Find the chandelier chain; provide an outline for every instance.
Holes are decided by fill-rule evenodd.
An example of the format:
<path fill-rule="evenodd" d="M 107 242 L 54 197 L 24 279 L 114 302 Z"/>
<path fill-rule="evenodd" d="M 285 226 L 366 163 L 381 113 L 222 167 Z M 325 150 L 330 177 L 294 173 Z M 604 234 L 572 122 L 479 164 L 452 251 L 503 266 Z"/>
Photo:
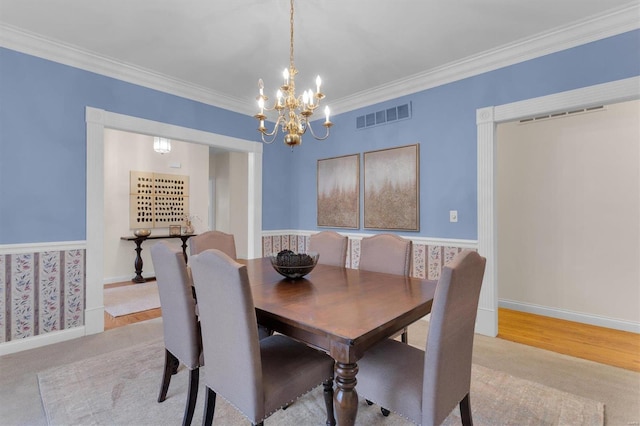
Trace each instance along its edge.
<path fill-rule="evenodd" d="M 290 68 L 293 69 L 294 67 L 294 0 L 291 0 L 290 3 Z"/>

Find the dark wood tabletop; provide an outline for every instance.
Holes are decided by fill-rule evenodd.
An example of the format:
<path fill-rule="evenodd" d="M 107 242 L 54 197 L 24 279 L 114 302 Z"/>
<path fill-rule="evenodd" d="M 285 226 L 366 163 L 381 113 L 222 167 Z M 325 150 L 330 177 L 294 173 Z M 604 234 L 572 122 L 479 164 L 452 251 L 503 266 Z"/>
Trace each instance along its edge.
<path fill-rule="evenodd" d="M 401 276 L 318 264 L 311 273 L 299 280 L 287 280 L 274 270 L 268 258 L 241 261 L 247 265 L 258 322 L 269 328 L 323 350 L 336 360 L 336 377 L 335 409 L 339 425 L 354 425 L 357 412 L 358 399 L 356 389 L 357 360 L 373 345 L 397 333 L 410 324 L 430 313 L 437 282 Z"/>

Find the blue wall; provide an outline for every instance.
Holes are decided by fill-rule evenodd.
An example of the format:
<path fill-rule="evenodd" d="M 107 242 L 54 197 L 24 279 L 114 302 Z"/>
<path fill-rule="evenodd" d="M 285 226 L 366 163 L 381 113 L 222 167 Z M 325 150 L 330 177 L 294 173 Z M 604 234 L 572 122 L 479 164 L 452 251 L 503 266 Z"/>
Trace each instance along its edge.
<path fill-rule="evenodd" d="M 316 164 L 318 159 L 362 152 L 389 147 L 420 143 L 420 231 L 399 234 L 441 238 L 477 239 L 477 146 L 476 109 L 488 106 L 499 105 L 640 75 L 640 31 L 633 31 L 532 60 L 340 115 L 333 119 L 332 137 L 324 141 L 317 141 L 306 135 L 302 147 L 284 156 L 288 158 L 297 194 L 290 198 L 297 204 L 288 206 L 295 216 L 291 217 L 281 209 L 282 218 L 273 214 L 275 207 L 264 217 L 263 228 L 267 230 L 284 228 L 311 230 L 316 229 Z M 356 117 L 408 102 L 413 105 L 412 119 L 356 130 Z M 269 186 L 265 176 L 265 204 L 277 189 Z M 449 210 L 458 210 L 459 222 L 449 223 Z M 361 200 L 362 196 L 362 161 L 361 157 Z M 361 210 L 361 228 L 363 215 Z"/>
<path fill-rule="evenodd" d="M 279 140 L 264 148 L 263 187 L 263 229 L 316 229 L 316 164 L 319 159 L 420 142 L 421 161 L 420 168 L 420 231 L 406 234 L 431 237 L 473 239 L 477 236 L 476 209 L 476 108 L 497 105 L 640 75 L 640 30 L 624 34 L 532 60 L 334 117 L 331 138 L 320 142 L 306 135 L 302 146 L 292 151 Z M 12 51 L 0 47 L 0 244 L 85 240 L 85 188 L 86 182 L 85 107 L 89 106 L 114 112 L 254 141 L 258 140 L 254 118 Z M 355 117 L 410 101 L 413 109 L 412 119 L 362 130 L 355 130 Z M 450 209 L 459 210 L 459 223 L 448 223 Z"/>
<path fill-rule="evenodd" d="M 251 117 L 142 87 L 13 51 L 0 48 L 0 244 L 85 240 L 86 138 L 85 107 L 89 106 L 123 114 L 256 141 L 255 120 Z"/>

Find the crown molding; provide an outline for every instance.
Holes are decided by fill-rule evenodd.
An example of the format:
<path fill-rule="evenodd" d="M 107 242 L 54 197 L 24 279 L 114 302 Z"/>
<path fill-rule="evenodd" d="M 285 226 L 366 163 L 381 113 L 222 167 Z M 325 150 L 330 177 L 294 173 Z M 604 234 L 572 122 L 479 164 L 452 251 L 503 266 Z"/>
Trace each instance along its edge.
<path fill-rule="evenodd" d="M 346 112 L 428 89 L 552 53 L 640 28 L 640 4 L 635 2 L 626 6 L 512 43 L 399 80 L 332 101 L 332 113 L 337 114 Z M 255 111 L 244 100 L 219 93 L 203 87 L 179 80 L 68 45 L 0 23 L 0 46 L 127 82 L 251 116 Z"/>
<path fill-rule="evenodd" d="M 34 56 L 127 82 L 192 100 L 244 114 L 252 114 L 251 106 L 247 105 L 246 101 L 213 91 L 207 88 L 176 79 L 156 72 L 129 64 L 66 44 L 48 39 L 36 34 L 5 24 L 0 24 L 0 46 Z"/>
<path fill-rule="evenodd" d="M 335 115 L 432 88 L 525 61 L 640 28 L 640 4 L 635 2 L 626 6 L 611 10 L 606 13 L 589 18 L 530 37 L 472 56 L 386 84 L 362 91 L 350 96 L 332 101 L 332 113 Z"/>

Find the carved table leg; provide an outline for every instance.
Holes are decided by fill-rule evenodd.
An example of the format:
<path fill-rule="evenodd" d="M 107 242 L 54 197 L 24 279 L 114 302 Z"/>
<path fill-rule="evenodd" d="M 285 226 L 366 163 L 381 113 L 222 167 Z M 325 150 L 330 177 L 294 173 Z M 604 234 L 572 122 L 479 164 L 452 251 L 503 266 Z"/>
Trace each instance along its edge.
<path fill-rule="evenodd" d="M 190 236 L 190 235 L 186 236 L 181 236 L 182 244 L 183 255 L 186 263 L 188 262 L 188 258 L 186 248 L 187 250 L 187 241 Z"/>
<path fill-rule="evenodd" d="M 336 385 L 335 402 L 335 407 L 338 425 L 341 426 L 351 426 L 355 424 L 358 407 L 358 397 L 355 388 L 357 382 L 356 375 L 358 371 L 358 367 L 356 363 L 341 363 L 337 362 L 335 370 L 336 375 L 335 380 Z"/>
<path fill-rule="evenodd" d="M 143 261 L 140 253 L 142 250 L 141 245 L 145 238 L 137 238 L 133 241 L 135 241 L 136 247 L 135 249 L 136 253 L 136 258 L 134 264 L 136 275 L 132 280 L 132 282 L 137 283 L 144 283 L 145 281 L 142 275 Z"/>

